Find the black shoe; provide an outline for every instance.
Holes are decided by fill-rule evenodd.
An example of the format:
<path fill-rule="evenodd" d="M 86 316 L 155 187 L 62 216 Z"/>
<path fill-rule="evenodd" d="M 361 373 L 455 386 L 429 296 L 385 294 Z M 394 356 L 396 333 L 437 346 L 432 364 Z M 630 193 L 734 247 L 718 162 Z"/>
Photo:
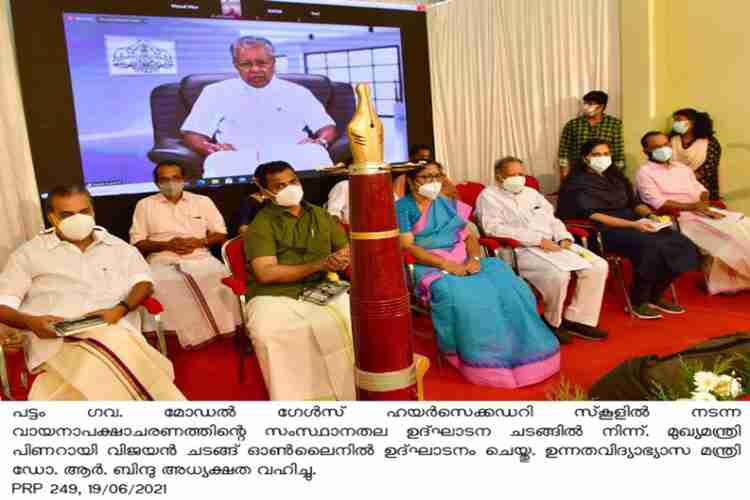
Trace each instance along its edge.
<path fill-rule="evenodd" d="M 566 320 L 563 320 L 560 328 L 568 331 L 572 335 L 580 337 L 589 340 L 605 340 L 608 336 L 607 332 L 600 329 L 583 324 Z"/>
<path fill-rule="evenodd" d="M 551 330 L 558 340 L 560 344 L 568 344 L 572 343 L 572 338 L 569 332 L 562 328 L 554 327 L 542 316 L 542 320 L 547 327 Z"/>
<path fill-rule="evenodd" d="M 664 299 L 658 299 L 650 302 L 650 306 L 663 312 L 670 314 L 681 314 L 685 313 L 685 309 L 677 304 L 671 301 Z"/>
<path fill-rule="evenodd" d="M 565 329 L 559 328 L 553 328 L 553 332 L 557 338 L 560 344 L 568 344 L 572 343 L 572 339 L 571 332 L 566 331 Z"/>
<path fill-rule="evenodd" d="M 652 307 L 647 303 L 643 303 L 636 306 L 633 306 L 632 313 L 636 318 L 641 319 L 661 319 L 662 317 L 658 310 Z M 627 313 L 627 307 L 626 310 Z"/>

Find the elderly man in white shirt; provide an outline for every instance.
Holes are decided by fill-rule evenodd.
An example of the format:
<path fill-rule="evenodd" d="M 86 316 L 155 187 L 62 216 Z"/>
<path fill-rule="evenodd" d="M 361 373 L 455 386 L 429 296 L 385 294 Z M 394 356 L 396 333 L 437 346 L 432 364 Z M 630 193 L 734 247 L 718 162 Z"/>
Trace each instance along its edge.
<path fill-rule="evenodd" d="M 224 219 L 210 198 L 184 191 L 184 172 L 181 166 L 162 162 L 154 170 L 154 180 L 161 192 L 145 198 L 137 202 L 130 231 L 130 240 L 147 258 L 156 282 L 156 296 L 164 305 L 163 326 L 166 331 L 176 333 L 181 346 L 186 349 L 198 348 L 222 336 L 231 336 L 242 323 L 237 297 L 221 282 L 229 273 L 223 263 L 211 255 L 209 249 L 226 241 L 227 231 Z M 147 332 L 156 325 L 146 325 Z"/>
<path fill-rule="evenodd" d="M 203 177 L 247 175 L 260 164 L 270 161 L 286 161 L 304 170 L 331 164 L 331 159 L 326 147 L 338 137 L 334 120 L 327 114 L 324 107 L 308 89 L 300 85 L 275 77 L 275 52 L 271 42 L 263 38 L 244 36 L 235 41 L 230 47 L 234 65 L 240 78 L 226 80 L 206 86 L 181 127 L 184 141 L 190 149 L 206 157 Z"/>
<path fill-rule="evenodd" d="M 182 400 L 185 396 L 173 385 L 174 374 L 171 362 L 148 344 L 140 333 L 140 322 L 134 310 L 153 290 L 148 266 L 136 249 L 94 224 L 94 213 L 89 194 L 81 187 L 70 186 L 53 189 L 47 201 L 47 216 L 53 227 L 18 248 L 10 257 L 0 277 L 0 323 L 24 331 L 26 362 L 31 373 L 38 373 L 29 394 L 29 400 Z M 61 338 L 53 327 L 58 321 L 97 314 L 104 322 L 99 327 Z"/>
<path fill-rule="evenodd" d="M 544 318 L 556 331 L 561 341 L 569 342 L 572 335 L 591 340 L 601 340 L 607 337 L 607 333 L 597 328 L 608 271 L 607 261 L 574 244 L 572 236 L 561 221 L 555 217 L 552 205 L 537 190 L 526 187 L 522 160 L 512 157 L 506 157 L 495 163 L 495 174 L 498 185 L 487 187 L 479 196 L 476 207 L 478 220 L 482 229 L 488 236 L 510 238 L 518 241 L 525 248 L 517 249 L 517 258 L 520 275 L 531 283 L 542 294 L 544 305 Z M 568 307 L 564 307 L 572 271 L 560 269 L 554 262 L 555 254 L 568 249 L 583 256 L 582 263 L 588 262 L 585 269 L 575 270 L 577 282 L 572 299 Z"/>

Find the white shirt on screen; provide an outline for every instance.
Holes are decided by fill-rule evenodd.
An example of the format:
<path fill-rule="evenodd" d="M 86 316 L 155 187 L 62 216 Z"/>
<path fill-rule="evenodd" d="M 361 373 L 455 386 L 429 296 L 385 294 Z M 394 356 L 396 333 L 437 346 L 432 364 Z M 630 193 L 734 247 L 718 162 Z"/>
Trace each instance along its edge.
<path fill-rule="evenodd" d="M 49 229 L 22 245 L 12 253 L 0 277 L 0 304 L 30 315 L 53 315 L 68 318 L 75 318 L 96 310 L 110 308 L 126 298 L 133 286 L 141 282 L 153 282 L 148 265 L 137 249 L 97 226 L 94 231 L 95 241 L 83 252 L 73 244 L 59 239 L 54 230 Z M 32 370 L 54 356 L 62 346 L 62 339 L 41 339 L 30 332 L 25 332 L 28 344 L 25 349 L 27 367 Z M 140 322 L 136 313 L 132 312 L 120 320 L 119 325 L 127 329 L 131 334 L 140 336 Z"/>
<path fill-rule="evenodd" d="M 310 91 L 303 86 L 275 77 L 265 87 L 259 88 L 252 87 L 240 78 L 226 80 L 206 86 L 201 93 L 181 128 L 182 132 L 194 132 L 210 137 L 216 133 L 218 142 L 231 144 L 239 151 L 246 149 L 262 150 L 269 146 L 294 145 L 309 136 L 303 129 L 307 127 L 314 132 L 325 126 L 335 124 L 334 120 L 327 114 L 324 107 Z"/>

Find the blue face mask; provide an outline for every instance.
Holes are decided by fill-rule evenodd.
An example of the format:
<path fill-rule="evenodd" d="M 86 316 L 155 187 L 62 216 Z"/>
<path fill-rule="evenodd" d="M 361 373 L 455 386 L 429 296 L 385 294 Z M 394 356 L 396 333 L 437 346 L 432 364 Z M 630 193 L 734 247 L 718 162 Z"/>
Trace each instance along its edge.
<path fill-rule="evenodd" d="M 679 121 L 674 121 L 672 128 L 673 131 L 678 134 L 684 134 L 688 131 L 689 127 L 689 123 L 687 121 L 681 120 Z"/>
<path fill-rule="evenodd" d="M 668 162 L 672 157 L 672 148 L 668 146 L 664 146 L 651 151 L 651 158 L 658 162 Z"/>

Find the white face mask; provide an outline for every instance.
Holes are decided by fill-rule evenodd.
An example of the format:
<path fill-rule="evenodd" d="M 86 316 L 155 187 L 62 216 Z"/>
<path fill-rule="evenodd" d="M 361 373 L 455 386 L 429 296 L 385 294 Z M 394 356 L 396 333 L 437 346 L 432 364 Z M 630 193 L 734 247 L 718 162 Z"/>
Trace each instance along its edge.
<path fill-rule="evenodd" d="M 442 183 L 436 181 L 421 185 L 418 190 L 419 194 L 427 198 L 432 200 L 436 199 L 439 195 L 441 191 L 442 187 Z"/>
<path fill-rule="evenodd" d="M 162 194 L 167 197 L 178 197 L 182 192 L 184 188 L 184 182 L 182 181 L 177 182 L 175 181 L 163 182 L 165 183 L 158 184 L 159 189 Z"/>
<path fill-rule="evenodd" d="M 652 151 L 651 154 L 652 159 L 658 162 L 667 162 L 671 160 L 672 156 L 672 151 L 671 147 L 667 146 L 663 146 Z"/>
<path fill-rule="evenodd" d="M 95 221 L 93 217 L 89 215 L 79 213 L 68 217 L 59 222 L 57 226 L 58 228 L 65 238 L 71 241 L 81 241 L 87 238 L 92 232 L 95 225 Z"/>
<path fill-rule="evenodd" d="M 599 105 L 595 104 L 584 104 L 583 107 L 583 111 L 584 115 L 588 117 L 592 117 L 596 115 L 598 111 Z"/>
<path fill-rule="evenodd" d="M 684 134 L 688 131 L 689 127 L 689 122 L 682 120 L 678 121 L 674 121 L 672 128 L 675 133 L 680 134 Z"/>
<path fill-rule="evenodd" d="M 592 157 L 590 161 L 589 166 L 595 171 L 601 174 L 605 171 L 611 166 L 612 160 L 611 156 L 598 156 L 596 157 Z"/>
<path fill-rule="evenodd" d="M 300 185 L 292 184 L 285 187 L 274 196 L 275 203 L 283 207 L 291 207 L 299 205 L 303 197 L 304 193 L 303 189 Z"/>
<path fill-rule="evenodd" d="M 507 191 L 516 194 L 520 193 L 523 189 L 526 181 L 525 177 L 521 175 L 506 177 L 502 182 L 502 187 Z"/>

